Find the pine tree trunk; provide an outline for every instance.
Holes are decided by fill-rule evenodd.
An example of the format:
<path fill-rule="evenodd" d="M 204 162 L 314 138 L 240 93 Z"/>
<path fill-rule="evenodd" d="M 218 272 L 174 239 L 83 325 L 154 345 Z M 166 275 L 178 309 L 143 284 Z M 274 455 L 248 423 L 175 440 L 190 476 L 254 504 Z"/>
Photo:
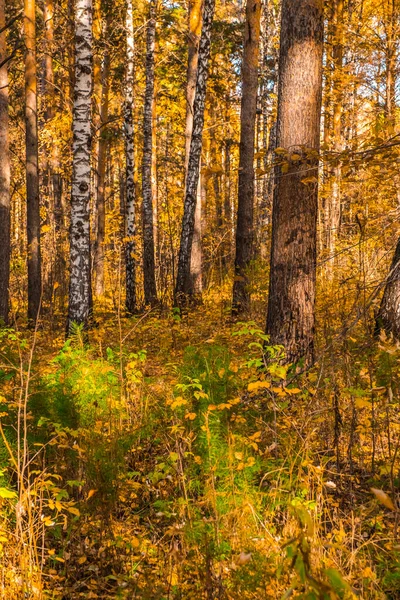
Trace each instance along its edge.
<path fill-rule="evenodd" d="M 204 122 L 204 113 L 208 72 L 208 66 L 211 42 L 211 30 L 215 7 L 215 0 L 204 0 L 202 19 L 202 28 L 199 46 L 197 71 L 195 96 L 193 108 L 193 124 L 187 173 L 184 208 L 178 265 L 177 279 L 175 290 L 175 301 L 179 304 L 184 303 L 194 292 L 190 272 L 190 268 L 194 231 L 195 217 L 200 169 L 200 163 Z"/>
<path fill-rule="evenodd" d="M 250 307 L 250 294 L 248 288 L 248 269 L 254 254 L 254 239 L 253 223 L 254 201 L 254 162 L 255 128 L 257 102 L 259 47 L 261 7 L 261 0 L 247 0 L 242 71 L 241 129 L 240 142 L 238 200 L 238 206 L 236 232 L 235 275 L 233 290 L 232 311 L 236 314 L 241 314 L 248 311 Z"/>
<path fill-rule="evenodd" d="M 186 92 L 186 115 L 185 138 L 185 183 L 187 179 L 191 139 L 193 127 L 193 109 L 196 87 L 196 82 L 198 58 L 198 51 L 202 25 L 202 8 L 203 0 L 190 0 L 189 5 L 189 26 L 188 49 L 187 85 Z M 197 196 L 194 225 L 194 229 L 190 265 L 190 284 L 191 293 L 200 299 L 202 292 L 202 230 L 201 223 L 202 215 L 201 192 L 201 174 L 199 174 L 199 181 L 197 189 Z"/>
<path fill-rule="evenodd" d="M 377 335 L 383 328 L 387 334 L 392 334 L 396 340 L 400 340 L 400 240 L 399 238 L 395 251 L 388 276 L 376 321 L 375 331 Z"/>
<path fill-rule="evenodd" d="M 68 326 L 69 332 L 73 323 L 88 325 L 92 306 L 90 255 L 90 222 L 89 213 L 91 173 L 90 157 L 91 147 L 91 107 L 92 85 L 92 4 L 91 0 L 76 0 L 75 13 L 75 67 L 73 121 L 73 162 L 71 208 L 70 245 L 70 280 Z"/>
<path fill-rule="evenodd" d="M 106 158 L 108 145 L 106 124 L 108 120 L 109 92 L 110 66 L 110 50 L 108 44 L 105 50 L 102 73 L 101 77 L 102 81 L 102 87 L 100 111 L 100 124 L 97 163 L 97 191 L 96 195 L 97 211 L 97 217 L 96 240 L 94 252 L 95 280 L 95 292 L 98 297 L 104 294 L 104 263 L 105 259 L 104 254 L 105 232 L 105 190 Z M 108 40 L 111 21 L 110 13 L 108 15 L 105 30 L 105 39 Z"/>
<path fill-rule="evenodd" d="M 137 310 L 136 287 L 136 262 L 135 255 L 136 249 L 135 244 L 136 206 L 134 168 L 135 167 L 133 114 L 134 106 L 134 47 L 133 24 L 133 15 L 132 0 L 127 0 L 126 25 L 126 62 L 125 85 L 124 122 L 125 147 L 126 163 L 126 196 L 125 219 L 125 233 L 126 239 L 125 252 L 126 286 L 126 309 L 129 314 L 134 314 Z"/>
<path fill-rule="evenodd" d="M 145 304 L 152 306 L 156 304 L 157 300 L 157 295 L 155 275 L 155 258 L 153 216 L 152 179 L 152 128 L 153 112 L 154 90 L 154 59 L 155 43 L 156 21 L 156 0 L 151 0 L 149 17 L 147 29 L 146 48 L 146 82 L 144 106 L 143 145 L 142 174 L 142 191 L 143 199 L 142 212 L 143 234 L 143 265 L 144 287 Z"/>
<path fill-rule="evenodd" d="M 9 298 L 10 251 L 10 166 L 9 143 L 8 104 L 8 79 L 7 64 L 5 63 L 0 68 L 0 241 L 0 326 L 1 322 L 8 324 Z M 0 64 L 6 59 L 6 34 L 5 30 L 0 33 Z M 5 7 L 4 0 L 0 0 L 0 32 L 5 26 Z"/>
<path fill-rule="evenodd" d="M 315 315 L 316 249 L 316 235 L 318 188 L 318 162 L 322 84 L 323 4 L 320 0 L 283 0 L 282 9 L 277 128 L 277 148 L 287 153 L 280 155 L 283 164 L 277 167 L 273 209 L 271 262 L 267 324 L 267 330 L 272 344 L 279 344 L 285 346 L 287 362 L 295 362 L 304 357 L 307 362 L 313 360 Z"/>
<path fill-rule="evenodd" d="M 26 51 L 25 52 L 25 115 L 26 137 L 26 182 L 27 204 L 27 241 L 28 245 L 27 252 L 28 280 L 28 321 L 35 322 L 39 314 L 42 290 L 40 236 L 40 209 L 39 186 L 38 147 L 37 109 L 36 41 L 35 6 L 35 0 L 25 0 L 24 9 L 24 30 Z"/>

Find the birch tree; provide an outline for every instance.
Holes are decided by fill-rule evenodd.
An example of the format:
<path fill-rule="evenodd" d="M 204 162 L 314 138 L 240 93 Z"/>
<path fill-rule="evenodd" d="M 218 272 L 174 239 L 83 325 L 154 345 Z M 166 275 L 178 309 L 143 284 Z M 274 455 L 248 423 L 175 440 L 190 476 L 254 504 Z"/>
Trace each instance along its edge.
<path fill-rule="evenodd" d="M 126 290 L 126 299 L 125 303 L 127 312 L 131 314 L 135 313 L 137 309 L 136 290 L 136 263 L 135 254 L 136 250 L 135 243 L 136 202 L 134 170 L 135 165 L 134 146 L 134 128 L 133 120 L 134 98 L 134 45 L 133 22 L 133 13 L 132 0 L 127 0 L 126 23 L 126 61 L 125 84 L 124 120 L 126 180 L 125 234 L 126 239 L 125 248 Z"/>
<path fill-rule="evenodd" d="M 10 250 L 10 165 L 9 142 L 8 99 L 8 76 L 6 58 L 5 4 L 4 0 L 0 0 L 0 65 L 0 108 L 0 241 L 0 320 L 7 325 L 8 321 L 9 301 Z"/>
<path fill-rule="evenodd" d="M 204 0 L 202 19 L 202 28 L 199 46 L 195 96 L 193 108 L 193 126 L 191 139 L 187 174 L 184 206 L 178 263 L 178 268 L 175 292 L 175 299 L 178 304 L 184 303 L 193 293 L 190 275 L 190 264 L 194 230 L 195 215 L 197 199 L 197 191 L 199 179 L 204 119 L 204 113 L 211 41 L 211 31 L 215 7 L 215 0 Z"/>
<path fill-rule="evenodd" d="M 189 5 L 189 26 L 188 49 L 188 58 L 186 100 L 185 148 L 185 182 L 187 179 L 191 139 L 193 127 L 193 108 L 196 86 L 196 80 L 198 57 L 198 50 L 202 24 L 202 0 L 190 0 Z M 200 174 L 197 190 L 197 197 L 194 224 L 194 229 L 191 256 L 190 265 L 190 292 L 194 295 L 201 295 L 202 291 L 202 235 L 201 222 L 202 216 L 201 187 Z"/>
<path fill-rule="evenodd" d="M 42 289 L 41 265 L 40 230 L 39 168 L 38 161 L 37 95 L 36 43 L 35 0 L 25 0 L 24 5 L 25 68 L 25 129 L 26 151 L 26 185 L 27 207 L 27 245 L 28 289 L 28 321 L 35 322 L 39 314 Z"/>
<path fill-rule="evenodd" d="M 304 357 L 306 361 L 312 361 L 314 346 L 316 264 L 316 230 L 318 205 L 318 157 L 320 138 L 320 124 L 322 85 L 323 21 L 323 3 L 319 0 L 283 0 L 282 6 L 278 98 L 277 135 L 277 148 L 281 160 L 276 172 L 272 222 L 272 240 L 267 328 L 272 343 L 285 346 L 287 362 L 295 362 Z"/>
<path fill-rule="evenodd" d="M 249 309 L 250 301 L 247 272 L 254 253 L 253 240 L 254 184 L 254 162 L 255 128 L 257 100 L 261 4 L 261 0 L 247 0 L 242 71 L 241 126 L 239 168 L 238 203 L 236 235 L 235 272 L 232 309 L 236 313 L 241 313 Z"/>
<path fill-rule="evenodd" d="M 143 235 L 143 267 L 145 304 L 153 306 L 157 301 L 157 295 L 155 273 L 155 258 L 153 212 L 152 177 L 152 145 L 153 140 L 152 131 L 154 92 L 154 60 L 156 25 L 156 8 L 157 0 L 151 0 L 150 5 L 146 39 L 146 81 L 144 105 L 143 140 L 142 179 L 142 192 L 143 198 L 142 213 Z"/>
<path fill-rule="evenodd" d="M 70 277 L 68 327 L 69 332 L 73 323 L 82 324 L 87 327 L 89 321 L 91 306 L 90 229 L 89 211 L 90 191 L 91 110 L 92 80 L 92 4 L 91 0 L 76 0 L 75 11 L 75 67 L 73 121 L 73 160 L 71 210 L 70 243 Z"/>

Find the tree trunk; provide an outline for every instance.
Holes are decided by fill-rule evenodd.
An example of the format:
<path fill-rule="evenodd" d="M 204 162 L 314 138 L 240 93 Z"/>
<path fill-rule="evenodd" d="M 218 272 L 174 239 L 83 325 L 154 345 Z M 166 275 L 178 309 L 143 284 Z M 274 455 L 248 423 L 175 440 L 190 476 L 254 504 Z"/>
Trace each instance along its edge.
<path fill-rule="evenodd" d="M 241 314 L 249 310 L 250 306 L 250 294 L 248 288 L 248 269 L 254 253 L 253 233 L 254 187 L 254 161 L 255 127 L 257 102 L 259 49 L 261 6 L 260 0 L 247 0 L 242 69 L 241 131 L 240 142 L 238 200 L 236 236 L 235 273 L 233 290 L 232 313 Z"/>
<path fill-rule="evenodd" d="M 126 195 L 125 218 L 125 234 L 126 238 L 125 251 L 126 293 L 126 298 L 125 302 L 127 313 L 134 314 L 137 310 L 136 287 L 136 260 L 135 256 L 136 248 L 135 244 L 136 206 L 134 168 L 135 167 L 133 113 L 134 107 L 134 46 L 133 23 L 133 15 L 132 0 L 127 0 L 126 25 L 126 62 L 125 85 L 124 122 L 126 166 Z"/>
<path fill-rule="evenodd" d="M 189 5 L 189 24 L 188 47 L 187 83 L 186 94 L 186 115 L 185 138 L 185 183 L 187 179 L 191 139 L 193 127 L 193 109 L 196 87 L 196 82 L 198 58 L 198 51 L 202 25 L 202 8 L 203 0 L 190 0 Z M 202 231 L 201 222 L 202 216 L 201 193 L 201 174 L 199 169 L 199 181 L 197 189 L 197 196 L 194 225 L 194 229 L 190 265 L 190 285 L 192 294 L 201 298 L 202 290 Z"/>
<path fill-rule="evenodd" d="M 36 48 L 35 0 L 25 0 L 24 7 L 24 32 L 26 49 L 25 54 L 25 115 L 26 137 L 26 183 L 27 205 L 27 241 L 28 245 L 27 252 L 28 280 L 28 321 L 35 322 L 38 317 L 40 306 L 42 290 L 41 268 L 40 231 L 39 171 L 38 160 L 37 98 Z"/>
<path fill-rule="evenodd" d="M 400 340 L 400 240 L 399 238 L 395 251 L 388 276 L 376 321 L 375 333 L 378 334 L 383 329 L 389 334 L 393 334 L 394 338 Z"/>
<path fill-rule="evenodd" d="M 143 267 L 145 304 L 152 306 L 156 304 L 157 300 L 157 295 L 155 275 L 155 258 L 153 216 L 152 181 L 152 128 L 153 112 L 154 90 L 154 59 L 156 24 L 156 0 L 151 0 L 149 18 L 147 27 L 146 48 L 146 82 L 144 106 L 143 145 L 142 174 L 142 191 L 143 199 L 142 212 L 143 234 Z"/>
<path fill-rule="evenodd" d="M 108 145 L 106 124 L 108 120 L 109 92 L 110 68 L 110 50 L 108 44 L 105 50 L 102 74 L 102 88 L 100 110 L 99 137 L 97 163 L 97 192 L 96 196 L 97 208 L 97 217 L 96 240 L 94 252 L 95 280 L 95 291 L 97 296 L 104 295 L 104 263 L 105 259 L 104 254 L 105 232 L 105 186 L 106 164 L 106 157 Z M 107 42 L 109 33 L 111 21 L 111 17 L 108 13 L 105 30 L 105 39 Z"/>
<path fill-rule="evenodd" d="M 74 90 L 73 123 L 73 160 L 71 210 L 70 243 L 70 278 L 68 328 L 70 333 L 73 322 L 88 327 L 92 305 L 90 255 L 90 217 L 89 213 L 90 193 L 90 186 L 91 118 L 92 74 L 92 0 L 76 0 L 75 13 L 75 67 Z"/>
<path fill-rule="evenodd" d="M 206 88 L 211 41 L 211 30 L 215 7 L 215 0 L 204 0 L 202 19 L 202 28 L 199 46 L 195 96 L 193 107 L 193 124 L 187 172 L 184 208 L 178 265 L 178 270 L 175 291 L 175 300 L 178 304 L 184 303 L 187 298 L 194 295 L 193 283 L 190 274 L 190 268 L 194 231 L 195 217 L 199 179 L 203 129 L 204 125 L 204 113 L 206 93 Z"/>
<path fill-rule="evenodd" d="M 267 328 L 271 343 L 285 346 L 287 362 L 295 362 L 302 358 L 308 362 L 313 360 L 314 346 L 316 259 L 316 233 L 318 194 L 318 157 L 320 138 L 320 121 L 322 86 L 323 14 L 323 3 L 319 0 L 283 0 L 282 9 L 278 101 L 277 134 L 277 150 L 280 150 L 281 165 L 277 166 L 273 210 L 271 260 Z"/>
<path fill-rule="evenodd" d="M 343 0 L 335 0 L 333 13 L 334 41 L 332 52 L 333 68 L 332 94 L 333 102 L 333 150 L 339 153 L 342 149 L 342 124 L 343 102 L 343 30 L 344 4 Z M 331 201 L 330 218 L 328 226 L 330 231 L 329 240 L 329 246 L 330 256 L 333 257 L 335 252 L 336 240 L 339 233 L 341 214 L 341 165 L 338 159 L 333 168 L 332 175 L 332 184 Z M 333 266 L 333 260 L 330 265 Z"/>
<path fill-rule="evenodd" d="M 0 319 L 4 324 L 8 324 L 9 298 L 10 251 L 10 166 L 9 143 L 8 106 L 8 81 L 7 62 L 0 67 L 0 241 Z M 4 0 L 0 0 L 0 62 L 2 64 L 6 57 L 5 7 Z"/>

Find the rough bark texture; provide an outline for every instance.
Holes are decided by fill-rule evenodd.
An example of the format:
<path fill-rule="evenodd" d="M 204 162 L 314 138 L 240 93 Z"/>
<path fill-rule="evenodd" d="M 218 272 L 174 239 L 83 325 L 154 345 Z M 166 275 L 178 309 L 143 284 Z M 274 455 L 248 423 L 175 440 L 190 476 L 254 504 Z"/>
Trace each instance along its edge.
<path fill-rule="evenodd" d="M 91 309 L 90 231 L 89 207 L 90 191 L 91 107 L 92 83 L 92 4 L 91 0 L 76 0 L 75 13 L 75 67 L 73 121 L 73 160 L 71 212 L 70 247 L 70 280 L 68 326 L 70 332 L 72 323 L 88 325 Z"/>
<path fill-rule="evenodd" d="M 233 290 L 232 312 L 239 314 L 249 310 L 250 303 L 250 297 L 247 272 L 254 253 L 253 240 L 254 183 L 254 162 L 255 128 L 257 102 L 259 49 L 261 4 L 261 0 L 247 0 L 242 69 L 241 129 L 240 144 L 238 195 L 238 204 L 236 232 L 235 276 Z"/>
<path fill-rule="evenodd" d="M 105 232 L 105 190 L 106 158 L 108 145 L 106 124 L 108 120 L 109 94 L 110 66 L 110 50 L 108 44 L 105 50 L 102 73 L 102 87 L 100 111 L 100 133 L 98 146 L 97 167 L 97 192 L 96 196 L 97 208 L 97 218 L 96 239 L 94 253 L 95 279 L 95 291 L 96 295 L 100 296 L 104 294 L 104 263 L 105 259 L 104 254 Z M 109 14 L 107 16 L 104 38 L 108 40 L 111 18 Z"/>
<path fill-rule="evenodd" d="M 133 24 L 132 0 L 127 0 L 126 27 L 126 63 L 125 86 L 124 121 L 124 125 L 126 164 L 126 196 L 125 219 L 125 234 L 126 238 L 125 253 L 126 283 L 126 309 L 128 313 L 133 314 L 137 311 L 136 286 L 135 234 L 136 212 L 136 204 L 134 170 L 135 165 L 134 154 L 134 134 L 133 119 L 134 97 L 134 47 Z"/>
<path fill-rule="evenodd" d="M 321 0 L 284 0 L 282 8 L 277 130 L 277 147 L 285 149 L 287 155 L 281 156 L 284 164 L 277 167 L 273 209 L 271 261 L 267 329 L 272 344 L 281 344 L 286 348 L 286 361 L 295 362 L 304 357 L 307 362 L 313 359 L 314 346 L 316 258 L 316 234 L 318 187 L 318 160 L 322 81 L 323 17 L 323 4 Z"/>
<path fill-rule="evenodd" d="M 5 63 L 0 69 L 0 321 L 6 324 L 8 323 L 9 299 L 10 248 L 10 166 L 9 143 L 8 106 L 8 81 L 7 64 Z M 6 59 L 6 34 L 4 29 L 0 35 L 0 64 Z M 4 0 L 0 0 L 0 31 L 5 28 L 5 7 Z"/>
<path fill-rule="evenodd" d="M 400 240 L 399 238 L 395 251 L 391 265 L 380 307 L 376 321 L 376 333 L 378 334 L 382 328 L 388 334 L 392 334 L 398 341 L 400 338 Z"/>
<path fill-rule="evenodd" d="M 202 28 L 199 46 L 195 96 L 193 108 L 193 124 L 188 164 L 183 218 L 175 293 L 175 298 L 178 303 L 182 303 L 193 294 L 193 289 L 190 274 L 190 265 L 194 231 L 195 216 L 200 168 L 200 163 L 204 122 L 204 112 L 211 40 L 211 30 L 215 7 L 215 0 L 204 0 L 204 4 L 202 16 Z"/>
<path fill-rule="evenodd" d="M 142 191 L 143 199 L 142 212 L 143 234 L 143 268 L 145 305 L 154 305 L 157 301 L 157 297 L 155 273 L 155 257 L 153 215 L 152 180 L 152 128 L 153 112 L 154 90 L 154 59 L 155 43 L 156 21 L 156 0 L 151 0 L 146 41 L 146 82 L 144 106 L 143 141 L 142 182 Z"/>
<path fill-rule="evenodd" d="M 188 48 L 187 84 L 186 93 L 186 113 L 185 136 L 185 182 L 187 179 L 191 139 L 193 127 L 193 109 L 196 87 L 196 81 L 198 58 L 198 52 L 202 23 L 202 0 L 190 0 L 189 5 L 189 25 Z M 194 226 L 194 230 L 190 264 L 190 286 L 191 294 L 201 297 L 202 289 L 202 229 L 201 224 L 202 214 L 201 191 L 201 173 L 197 189 L 197 195 Z"/>
<path fill-rule="evenodd" d="M 37 319 L 39 311 L 42 291 L 40 239 L 40 212 L 39 189 L 38 144 L 37 113 L 37 85 L 36 62 L 36 51 L 35 0 L 25 0 L 24 9 L 25 63 L 25 115 L 26 137 L 26 182 L 27 204 L 27 240 L 28 244 L 27 253 L 28 277 L 28 319 L 33 322 Z"/>

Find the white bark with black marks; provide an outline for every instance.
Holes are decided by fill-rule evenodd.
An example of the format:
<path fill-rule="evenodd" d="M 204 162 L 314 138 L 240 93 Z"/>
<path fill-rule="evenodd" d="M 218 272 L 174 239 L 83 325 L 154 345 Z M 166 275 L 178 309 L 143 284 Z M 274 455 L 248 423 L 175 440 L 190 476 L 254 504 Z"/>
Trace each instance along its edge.
<path fill-rule="evenodd" d="M 186 182 L 186 188 L 178 264 L 178 269 L 175 293 L 175 299 L 178 304 L 186 301 L 193 291 L 190 275 L 190 263 L 194 232 L 195 215 L 197 199 L 197 193 L 200 169 L 200 163 L 204 122 L 204 114 L 206 94 L 206 89 L 211 42 L 211 31 L 215 7 L 215 0 L 204 0 L 201 36 L 199 46 L 195 97 L 193 109 L 193 125 Z"/>
<path fill-rule="evenodd" d="M 92 72 L 92 0 L 76 0 L 75 13 L 75 70 L 74 93 L 73 122 L 73 161 L 71 211 L 70 246 L 70 280 L 68 326 L 70 332 L 72 323 L 82 324 L 87 327 L 90 316 L 92 299 L 91 288 L 89 203 L 91 191 L 90 187 L 91 121 Z"/>
<path fill-rule="evenodd" d="M 126 25 L 126 62 L 125 85 L 124 120 L 124 125 L 126 168 L 126 197 L 125 220 L 125 235 L 126 239 L 125 246 L 126 292 L 126 299 L 125 303 L 127 312 L 131 314 L 135 313 L 137 309 L 136 288 L 136 263 L 135 254 L 136 250 L 135 243 L 136 203 L 134 171 L 135 166 L 134 147 L 134 126 L 133 121 L 134 99 L 134 49 L 133 16 L 132 0 L 127 0 Z"/>

